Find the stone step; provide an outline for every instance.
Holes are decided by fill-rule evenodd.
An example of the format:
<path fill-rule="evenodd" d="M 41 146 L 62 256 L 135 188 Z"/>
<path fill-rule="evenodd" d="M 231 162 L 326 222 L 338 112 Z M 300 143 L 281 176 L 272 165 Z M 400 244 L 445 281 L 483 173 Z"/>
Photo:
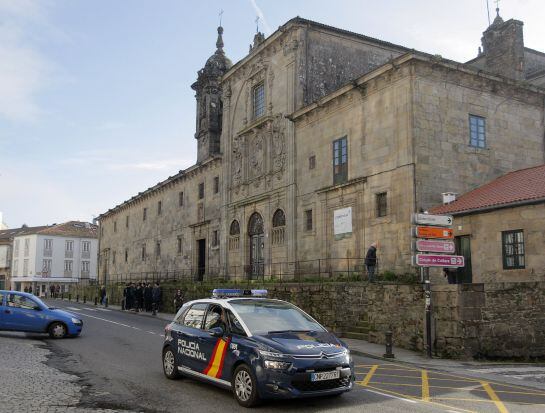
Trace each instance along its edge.
<path fill-rule="evenodd" d="M 351 332 L 347 332 L 343 334 L 343 337 L 354 339 L 364 340 L 368 340 L 368 335 L 367 333 Z"/>

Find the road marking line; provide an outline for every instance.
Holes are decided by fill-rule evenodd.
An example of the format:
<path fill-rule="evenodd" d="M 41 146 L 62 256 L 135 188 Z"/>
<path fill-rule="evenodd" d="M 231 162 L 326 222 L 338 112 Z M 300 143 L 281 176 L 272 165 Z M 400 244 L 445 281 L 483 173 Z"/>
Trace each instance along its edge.
<path fill-rule="evenodd" d="M 429 391 L 428 373 L 426 370 L 422 370 L 421 373 L 421 377 L 422 383 L 421 381 L 422 389 L 422 400 L 427 401 L 429 401 L 430 396 Z"/>
<path fill-rule="evenodd" d="M 514 367 L 491 368 L 469 369 L 468 371 L 480 373 L 507 373 L 511 372 L 515 373 L 520 372 L 520 373 L 539 372 L 541 373 L 545 371 L 545 366 L 541 367 L 528 367 L 512 366 Z"/>
<path fill-rule="evenodd" d="M 418 403 L 414 400 L 404 398 L 389 394 L 374 390 L 368 389 L 370 388 L 366 388 L 363 390 L 373 393 L 378 394 L 383 396 L 392 398 L 404 401 L 415 404 Z"/>
<path fill-rule="evenodd" d="M 97 310 L 107 312 L 111 312 L 111 310 L 103 308 L 97 308 Z"/>
<path fill-rule="evenodd" d="M 496 406 L 496 407 L 500 413 L 508 413 L 508 411 L 503 403 L 498 397 L 497 395 L 492 388 L 489 383 L 483 381 L 481 383 L 483 387 L 486 391 L 491 400 L 493 401 Z"/>
<path fill-rule="evenodd" d="M 155 334 L 157 333 L 150 331 L 148 331 L 148 333 L 156 335 Z"/>
<path fill-rule="evenodd" d="M 81 308 L 70 307 L 66 307 L 66 309 L 74 311 L 79 311 L 80 309 Z"/>
<path fill-rule="evenodd" d="M 100 317 L 93 316 L 88 314 L 80 313 L 76 313 L 83 316 L 92 318 L 107 322 L 125 327 L 130 328 L 134 328 L 134 327 L 121 323 L 110 320 L 104 319 Z"/>
<path fill-rule="evenodd" d="M 361 381 L 362 386 L 367 386 L 369 383 L 373 375 L 374 374 L 378 367 L 378 365 L 373 365 L 370 370 L 367 374 L 362 382 Z"/>

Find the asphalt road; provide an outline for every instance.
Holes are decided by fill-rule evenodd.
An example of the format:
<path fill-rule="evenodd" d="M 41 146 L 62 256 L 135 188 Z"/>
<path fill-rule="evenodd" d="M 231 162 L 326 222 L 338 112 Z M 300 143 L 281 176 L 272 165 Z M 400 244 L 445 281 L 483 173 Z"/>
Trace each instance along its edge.
<path fill-rule="evenodd" d="M 162 335 L 166 322 L 156 318 L 71 302 L 54 301 L 48 304 L 79 314 L 84 321 L 83 333 L 79 338 L 59 340 L 43 339 L 51 348 L 54 355 L 48 363 L 61 370 L 79 376 L 86 389 L 81 403 L 82 407 L 106 408 L 147 412 L 176 412 L 180 411 L 203 412 L 227 412 L 244 410 L 236 402 L 230 392 L 189 378 L 174 381 L 168 380 L 163 376 L 161 361 Z M 370 358 L 355 356 L 357 383 L 354 390 L 339 397 L 267 402 L 256 410 L 262 412 L 296 411 L 301 412 L 362 412 L 499 412 L 545 412 L 545 391 L 472 376 L 455 375 L 451 373 L 386 362 Z"/>

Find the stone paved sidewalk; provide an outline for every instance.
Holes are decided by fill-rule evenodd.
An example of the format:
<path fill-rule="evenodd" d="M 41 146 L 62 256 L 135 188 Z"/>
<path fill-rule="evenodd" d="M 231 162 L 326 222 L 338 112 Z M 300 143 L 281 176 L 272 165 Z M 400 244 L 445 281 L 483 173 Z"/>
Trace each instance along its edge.
<path fill-rule="evenodd" d="M 41 341 L 28 338 L 23 334 L 13 333 L 0 333 L 0 412 L 21 413 L 33 412 L 42 413 L 72 412 L 77 413 L 98 412 L 103 413 L 118 412 L 110 409 L 93 409 L 77 407 L 82 395 L 82 387 L 77 376 L 66 374 L 46 364 L 47 358 L 50 352 Z"/>

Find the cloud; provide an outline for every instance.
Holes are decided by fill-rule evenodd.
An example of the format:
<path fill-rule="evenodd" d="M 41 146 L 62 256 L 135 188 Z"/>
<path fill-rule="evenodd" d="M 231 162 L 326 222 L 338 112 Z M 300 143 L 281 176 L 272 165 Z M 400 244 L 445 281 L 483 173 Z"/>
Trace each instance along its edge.
<path fill-rule="evenodd" d="M 271 28 L 261 9 L 258 5 L 256 1 L 257 0 L 250 0 L 250 2 L 254 10 L 259 18 L 261 23 L 262 23 L 265 30 L 265 33 L 268 37 L 272 32 Z"/>
<path fill-rule="evenodd" d="M 187 167 L 191 165 L 192 161 L 183 159 L 168 159 L 164 160 L 159 160 L 151 162 L 147 161 L 142 162 L 122 163 L 113 163 L 106 166 L 112 170 L 161 170 L 170 169 L 174 167 L 181 168 Z"/>
<path fill-rule="evenodd" d="M 36 96 L 44 87 L 52 82 L 54 69 L 54 65 L 33 46 L 29 42 L 31 27 L 35 24 L 40 24 L 45 21 L 45 12 L 38 2 L 33 0 L 20 0 L 16 1 L 0 0 L 0 14 L 10 18 L 0 21 L 0 117 L 13 121 L 31 121 L 37 118 L 42 111 L 36 102 Z"/>

